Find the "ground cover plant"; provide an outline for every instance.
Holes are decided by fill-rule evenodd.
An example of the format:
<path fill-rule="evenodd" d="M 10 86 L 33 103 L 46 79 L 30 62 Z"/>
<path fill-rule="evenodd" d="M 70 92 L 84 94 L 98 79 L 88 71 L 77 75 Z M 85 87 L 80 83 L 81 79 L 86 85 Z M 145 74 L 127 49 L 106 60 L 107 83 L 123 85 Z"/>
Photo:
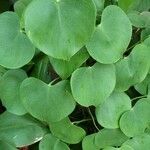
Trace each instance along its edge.
<path fill-rule="evenodd" d="M 150 0 L 1 0 L 0 3 L 0 150 L 100 150 L 150 150 Z"/>

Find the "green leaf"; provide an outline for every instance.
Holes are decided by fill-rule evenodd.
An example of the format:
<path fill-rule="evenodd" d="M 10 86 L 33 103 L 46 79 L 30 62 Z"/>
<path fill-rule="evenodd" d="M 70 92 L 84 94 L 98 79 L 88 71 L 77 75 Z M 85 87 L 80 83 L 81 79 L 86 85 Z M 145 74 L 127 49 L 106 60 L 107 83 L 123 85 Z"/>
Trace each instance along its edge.
<path fill-rule="evenodd" d="M 150 141 L 149 143 L 150 139 L 150 135 L 146 134 L 141 134 L 141 135 L 134 137 L 131 139 L 125 142 L 124 145 L 128 145 L 134 149 L 135 150 L 149 150 L 150 146 Z"/>
<path fill-rule="evenodd" d="M 19 116 L 12 114 L 8 112 L 4 112 L 4 113 L 0 115 L 0 139 L 7 141 L 11 141 L 10 142 L 15 144 L 16 147 L 21 147 L 25 146 L 30 145 L 37 142 L 42 139 L 44 135 L 47 131 L 47 129 L 39 122 L 30 116 L 29 115 Z"/>
<path fill-rule="evenodd" d="M 146 12 L 146 11 L 141 13 L 137 11 L 130 11 L 128 14 L 128 16 L 133 26 L 137 27 L 138 28 L 145 28 L 150 26 L 150 12 Z"/>
<path fill-rule="evenodd" d="M 108 146 L 120 146 L 129 138 L 125 136 L 120 130 L 121 129 L 106 129 L 104 128 L 95 135 L 95 144 L 100 148 L 104 148 Z"/>
<path fill-rule="evenodd" d="M 71 94 L 70 95 L 69 82 L 66 80 L 62 81 L 52 86 L 53 85 L 48 85 L 40 80 L 39 80 L 35 78 L 28 78 L 23 81 L 20 88 L 20 92 L 21 98 L 26 109 L 31 115 L 38 119 L 42 121 L 46 121 L 47 123 L 59 121 L 64 118 L 66 117 L 74 110 L 75 106 L 75 102 Z"/>
<path fill-rule="evenodd" d="M 141 39 L 142 41 L 149 37 L 150 37 L 150 27 L 148 28 L 146 28 L 141 31 Z"/>
<path fill-rule="evenodd" d="M 21 19 L 23 15 L 25 10 L 32 0 L 17 0 L 19 1 L 15 2 L 14 7 L 14 9 L 17 14 Z"/>
<path fill-rule="evenodd" d="M 148 11 L 150 7 L 150 1 L 148 0 L 118 0 L 118 4 L 120 8 L 121 7 L 123 10 L 128 11 L 133 10 L 141 12 L 146 11 Z"/>
<path fill-rule="evenodd" d="M 90 41 L 87 45 L 87 49 L 90 55 L 96 60 L 101 63 L 108 64 L 116 62 L 121 58 L 123 57 L 123 53 L 125 52 L 128 45 L 131 39 L 132 31 L 132 27 L 130 22 L 128 18 L 124 12 L 118 7 L 114 5 L 112 5 L 105 8 L 102 14 L 101 23 L 96 29 Z"/>
<path fill-rule="evenodd" d="M 104 4 L 105 0 L 93 0 L 93 2 L 94 2 L 98 12 L 102 12 L 102 11 L 104 8 Z"/>
<path fill-rule="evenodd" d="M 19 92 L 21 83 L 26 77 L 27 79 L 27 75 L 23 70 L 19 69 L 21 70 L 8 70 L 2 77 L 0 81 L 0 95 L 3 105 L 6 107 L 7 111 L 8 111 L 17 115 L 22 115 L 26 113 L 27 112 L 24 107 L 20 98 L 20 94 Z"/>
<path fill-rule="evenodd" d="M 75 99 L 79 104 L 87 107 L 91 105 L 97 106 L 98 105 L 104 102 L 105 99 L 111 94 L 114 89 L 116 81 L 115 70 L 114 65 L 106 65 L 98 63 L 97 62 L 94 66 L 90 67 L 85 67 L 79 68 L 72 74 L 71 81 L 71 86 L 73 95 Z"/>
<path fill-rule="evenodd" d="M 127 145 L 124 145 L 119 148 L 109 147 L 102 149 L 105 150 L 135 150 L 133 148 Z"/>
<path fill-rule="evenodd" d="M 39 150 L 70 150 L 68 146 L 64 143 L 62 142 L 57 138 L 50 134 L 47 134 L 42 140 L 39 145 Z"/>
<path fill-rule="evenodd" d="M 45 56 L 39 60 L 34 62 L 36 63 L 35 64 L 33 69 L 31 75 L 32 76 L 41 80 L 45 82 L 45 83 L 49 83 L 51 80 L 51 73 L 50 75 L 51 66 L 49 60 L 50 59 L 46 56 Z M 38 58 L 39 59 L 39 56 L 37 56 Z"/>
<path fill-rule="evenodd" d="M 50 61 L 54 69 L 61 78 L 64 79 L 68 78 L 75 70 L 79 67 L 88 59 L 89 55 L 84 47 L 83 49 L 82 49 L 73 56 L 71 58 L 69 61 L 62 60 L 53 58 L 54 57 L 50 57 Z"/>
<path fill-rule="evenodd" d="M 62 0 L 36 0 L 32 2 L 31 2 L 29 6 L 27 8 L 25 12 L 25 26 L 26 32 L 30 39 L 34 44 L 34 45 L 46 54 L 58 59 L 68 60 L 78 51 L 83 47 L 90 38 L 95 26 L 96 12 L 94 4 L 92 0 L 82 0 L 78 1 Z"/>
<path fill-rule="evenodd" d="M 0 139 L 0 149 L 3 150 L 19 150 L 16 148 L 11 144 L 7 142 Z"/>
<path fill-rule="evenodd" d="M 79 142 L 85 137 L 86 133 L 83 129 L 77 126 L 73 125 L 69 119 L 70 118 L 66 118 L 58 122 L 52 123 L 50 123 L 50 129 L 53 135 L 55 136 L 66 143 L 73 144 L 79 143 Z"/>
<path fill-rule="evenodd" d="M 124 10 L 126 13 L 128 11 L 135 0 L 118 0 L 118 6 Z"/>
<path fill-rule="evenodd" d="M 150 74 L 148 74 L 146 78 L 140 83 L 134 86 L 135 88 L 140 94 L 145 95 L 150 94 Z"/>
<path fill-rule="evenodd" d="M 134 85 L 143 81 L 147 75 L 150 67 L 149 56 L 150 58 L 150 52 L 148 46 L 147 46 L 144 43 L 136 45 L 129 56 L 116 63 L 116 90 L 120 91 L 124 91 L 128 89 L 130 86 Z"/>
<path fill-rule="evenodd" d="M 110 97 L 108 97 L 104 103 L 96 108 L 96 114 L 97 120 L 102 127 L 103 125 L 103 127 L 112 129 L 115 128 L 119 128 L 119 120 L 121 115 L 126 111 L 131 109 L 131 101 L 129 97 L 124 93 L 121 93 L 115 92 L 111 94 Z"/>
<path fill-rule="evenodd" d="M 16 12 L 20 19 L 20 24 L 23 29 L 25 25 L 24 24 L 24 14 L 27 7 L 32 1 L 33 0 L 18 0 L 14 5 L 14 11 Z"/>
<path fill-rule="evenodd" d="M 150 117 L 149 119 L 150 113 L 150 100 L 148 99 L 140 99 L 142 100 L 138 101 L 132 109 L 126 112 L 121 116 L 120 123 L 120 128 L 124 134 L 130 137 L 135 137 L 133 136 L 139 135 L 143 133 L 144 133 L 144 132 L 150 121 Z"/>
<path fill-rule="evenodd" d="M 5 67 L 13 69 L 22 67 L 30 61 L 34 55 L 35 50 L 34 47 L 29 40 L 25 34 L 21 31 L 19 23 L 19 19 L 16 13 L 12 12 L 5 12 L 1 14 L 0 15 L 0 54 L 0 65 Z"/>
<path fill-rule="evenodd" d="M 94 134 L 92 134 L 85 137 L 82 142 L 82 149 L 85 150 L 100 150 L 100 148 L 95 145 L 95 137 L 96 133 Z"/>

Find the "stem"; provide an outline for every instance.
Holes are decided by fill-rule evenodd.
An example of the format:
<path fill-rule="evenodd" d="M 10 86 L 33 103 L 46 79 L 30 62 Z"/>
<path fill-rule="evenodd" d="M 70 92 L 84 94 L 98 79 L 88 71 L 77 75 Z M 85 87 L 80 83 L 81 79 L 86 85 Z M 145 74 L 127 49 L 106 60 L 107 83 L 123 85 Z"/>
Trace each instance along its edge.
<path fill-rule="evenodd" d="M 143 96 L 139 96 L 131 99 L 131 101 L 138 100 L 136 99 L 146 98 L 148 96 L 146 95 L 141 95 Z"/>
<path fill-rule="evenodd" d="M 92 120 L 95 127 L 99 132 L 100 130 L 97 126 L 95 120 L 91 111 L 89 107 L 87 108 Z"/>
<path fill-rule="evenodd" d="M 91 119 L 83 119 L 83 120 L 71 122 L 74 124 L 79 124 L 84 122 L 91 121 Z"/>

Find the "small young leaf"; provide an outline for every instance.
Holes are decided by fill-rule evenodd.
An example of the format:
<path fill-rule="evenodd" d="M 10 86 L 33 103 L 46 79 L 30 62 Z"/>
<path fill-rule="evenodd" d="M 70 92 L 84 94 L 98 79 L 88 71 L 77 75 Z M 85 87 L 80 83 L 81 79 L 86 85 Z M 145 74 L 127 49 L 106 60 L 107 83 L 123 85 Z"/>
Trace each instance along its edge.
<path fill-rule="evenodd" d="M 22 115 L 26 113 L 28 113 L 27 112 L 24 107 L 20 98 L 20 87 L 21 83 L 27 76 L 26 72 L 20 69 L 21 70 L 17 69 L 19 70 L 8 70 L 2 77 L 0 81 L 0 95 L 3 105 L 6 107 L 7 111 L 8 111 L 14 114 L 18 115 Z"/>
<path fill-rule="evenodd" d="M 77 1 L 71 0 L 41 0 L 35 0 L 30 3 L 25 12 L 25 29 L 27 34 L 30 39 L 34 44 L 34 45 L 46 54 L 52 57 L 59 59 L 68 60 L 77 52 L 83 47 L 90 38 L 92 33 L 93 33 L 95 26 L 96 12 L 94 4 L 92 0 L 83 0 Z"/>
<path fill-rule="evenodd" d="M 98 63 L 97 62 L 94 66 L 90 67 L 85 67 L 79 68 L 72 74 L 71 81 L 71 87 L 73 95 L 75 99 L 79 104 L 87 107 L 91 105 L 97 106 L 98 105 L 104 102 L 105 99 L 111 94 L 114 89 L 116 80 L 115 71 L 114 65 L 106 65 Z"/>
<path fill-rule="evenodd" d="M 78 143 L 85 137 L 86 133 L 83 129 L 77 126 L 73 125 L 69 119 L 70 118 L 66 118 L 58 122 L 52 123 L 50 123 L 50 129 L 53 135 L 60 139 L 61 140 L 65 142 L 70 144 L 74 144 Z"/>
<path fill-rule="evenodd" d="M 112 129 L 115 128 L 119 128 L 119 120 L 121 115 L 126 111 L 131 109 L 131 101 L 129 97 L 124 93 L 121 93 L 115 92 L 111 94 L 110 97 L 108 97 L 104 103 L 96 108 L 96 114 L 97 120 L 103 127 Z"/>
<path fill-rule="evenodd" d="M 39 150 L 70 150 L 68 146 L 64 143 L 59 140 L 59 139 L 54 136 L 50 134 L 46 134 L 48 135 L 45 135 L 43 139 L 41 141 L 39 145 Z"/>
<path fill-rule="evenodd" d="M 128 18 L 124 12 L 118 7 L 114 5 L 112 5 L 105 8 L 102 14 L 101 23 L 96 29 L 90 41 L 87 45 L 87 49 L 90 55 L 96 60 L 101 63 L 108 64 L 116 62 L 121 58 L 123 57 L 123 53 L 125 52 L 128 45 L 131 39 L 132 31 L 132 27 L 130 22 Z"/>
<path fill-rule="evenodd" d="M 32 78 L 25 79 L 22 83 L 20 88 L 20 92 L 21 98 L 25 107 L 28 112 L 36 118 L 42 121 L 46 121 L 47 123 L 59 121 L 66 117 L 74 110 L 75 106 L 75 102 L 71 94 L 70 93 L 70 89 L 68 89 L 69 85 L 69 82 L 66 80 L 60 82 L 52 86 L 53 85 L 48 85 L 40 80 L 30 77 Z"/>
<path fill-rule="evenodd" d="M 25 146 L 30 145 L 37 142 L 42 139 L 45 133 L 47 133 L 47 129 L 39 122 L 30 116 L 29 115 L 19 116 L 12 114 L 8 112 L 4 112 L 1 116 L 0 114 L 0 139 L 7 140 L 5 141 L 9 141 L 14 144 L 15 144 L 16 147 L 21 147 Z"/>
<path fill-rule="evenodd" d="M 4 66 L 4 67 L 13 69 L 21 67 L 28 63 L 32 58 L 34 55 L 35 50 L 34 47 L 29 40 L 25 34 L 21 32 L 20 26 L 19 23 L 19 19 L 16 13 L 12 12 L 5 12 L 1 14 L 0 15 L 0 54 L 0 65 Z"/>

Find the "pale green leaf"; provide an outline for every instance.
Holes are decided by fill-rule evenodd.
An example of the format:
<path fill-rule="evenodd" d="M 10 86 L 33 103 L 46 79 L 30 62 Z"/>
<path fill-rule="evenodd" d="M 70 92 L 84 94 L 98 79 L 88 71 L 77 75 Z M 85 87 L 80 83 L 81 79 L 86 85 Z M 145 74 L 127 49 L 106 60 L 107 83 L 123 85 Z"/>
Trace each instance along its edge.
<path fill-rule="evenodd" d="M 45 135 L 45 136 L 41 141 L 39 145 L 39 150 L 70 150 L 68 146 L 64 143 L 59 140 L 59 139 L 54 136 L 50 134 L 49 134 Z"/>
<path fill-rule="evenodd" d="M 30 39 L 34 44 L 38 48 L 46 54 L 58 59 L 68 60 L 78 51 L 84 46 L 91 36 L 93 32 L 95 27 L 96 11 L 94 4 L 92 0 L 82 0 L 78 1 L 70 0 L 33 0 L 27 8 L 25 12 L 25 29 L 27 34 Z"/>
<path fill-rule="evenodd" d="M 131 109 L 131 101 L 129 97 L 124 93 L 121 93 L 115 92 L 111 94 L 110 97 L 108 97 L 104 103 L 96 108 L 96 114 L 97 120 L 102 127 L 103 125 L 103 127 L 112 129 L 115 128 L 119 128 L 119 120 L 121 115 L 126 111 Z"/>
<path fill-rule="evenodd" d="M 123 53 L 125 52 L 128 45 L 131 39 L 132 31 L 132 27 L 130 22 L 128 18 L 124 12 L 118 7 L 114 5 L 110 5 L 112 6 L 107 6 L 104 10 L 102 14 L 101 20 L 101 24 L 97 27 L 91 39 L 87 45 L 87 49 L 90 55 L 96 60 L 101 63 L 108 64 L 116 62 L 121 58 L 123 57 Z"/>
<path fill-rule="evenodd" d="M 75 102 L 71 94 L 70 95 L 69 82 L 66 80 L 62 81 L 54 85 L 48 85 L 40 80 L 30 77 L 32 78 L 25 79 L 22 83 L 20 88 L 20 92 L 21 98 L 25 107 L 28 112 L 36 118 L 42 121 L 46 121 L 47 123 L 52 122 L 60 121 L 62 119 L 66 117 L 74 110 L 75 106 Z"/>
<path fill-rule="evenodd" d="M 19 116 L 12 114 L 8 112 L 4 112 L 4 113 L 0 115 L 0 139 L 4 140 L 9 141 L 15 145 L 17 147 L 21 147 L 25 146 L 30 145 L 39 141 L 43 138 L 44 135 L 47 131 L 47 129 L 39 122 L 30 116 L 28 115 Z"/>
<path fill-rule="evenodd" d="M 123 134 L 120 130 L 121 129 L 105 129 L 105 128 L 101 130 L 95 135 L 95 144 L 100 148 L 104 148 L 108 146 L 120 146 L 129 138 Z"/>
<path fill-rule="evenodd" d="M 20 69 L 21 70 L 17 69 L 19 70 L 8 70 L 2 77 L 0 83 L 0 95 L 3 105 L 6 107 L 7 111 L 8 111 L 17 115 L 22 115 L 26 113 L 27 113 L 20 98 L 20 86 L 22 82 L 27 76 L 26 72 Z"/>
<path fill-rule="evenodd" d="M 23 66 L 29 62 L 32 58 L 34 55 L 35 50 L 33 45 L 31 43 L 26 35 L 21 31 L 19 23 L 19 19 L 16 13 L 12 12 L 5 12 L 1 14 L 0 15 L 0 55 L 0 65 L 5 67 L 8 68 L 14 69 L 15 68 L 19 68 Z"/>
<path fill-rule="evenodd" d="M 105 99 L 111 94 L 114 89 L 116 80 L 115 71 L 114 65 L 106 65 L 98 63 L 97 63 L 90 67 L 85 67 L 79 68 L 72 74 L 71 81 L 71 87 L 73 95 L 75 99 L 79 104 L 87 107 L 91 105 L 97 106 L 98 105 L 104 102 Z"/>
<path fill-rule="evenodd" d="M 70 118 L 66 118 L 58 122 L 52 123 L 50 123 L 50 129 L 53 135 L 55 136 L 66 143 L 73 144 L 79 143 L 79 142 L 85 137 L 86 133 L 83 129 L 77 126 L 73 125 L 69 119 Z"/>

